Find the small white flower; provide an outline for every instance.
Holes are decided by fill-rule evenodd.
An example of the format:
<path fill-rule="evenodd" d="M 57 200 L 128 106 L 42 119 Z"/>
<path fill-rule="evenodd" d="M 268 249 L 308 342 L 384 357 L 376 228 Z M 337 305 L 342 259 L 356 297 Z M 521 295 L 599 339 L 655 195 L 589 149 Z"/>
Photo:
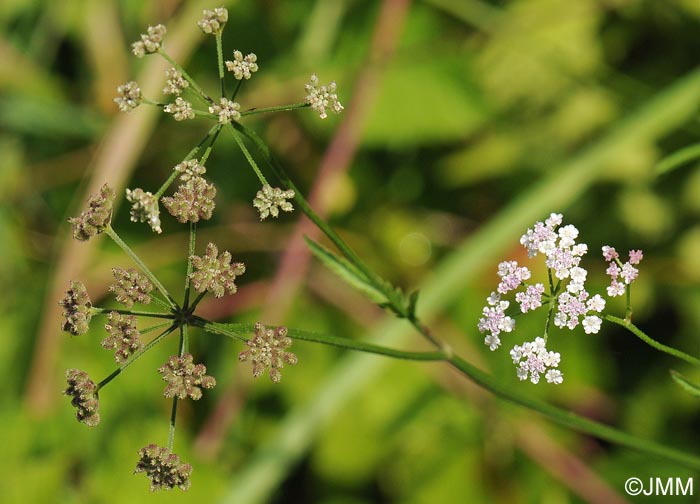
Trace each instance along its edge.
<path fill-rule="evenodd" d="M 179 96 L 183 90 L 189 87 L 189 83 L 177 69 L 173 67 L 166 70 L 166 76 L 167 78 L 166 85 L 163 90 L 163 93 L 173 95 Z"/>
<path fill-rule="evenodd" d="M 258 71 L 257 57 L 253 52 L 244 57 L 240 51 L 235 50 L 233 54 L 234 58 L 232 62 L 230 59 L 225 62 L 227 70 L 228 70 L 234 74 L 235 79 L 240 80 L 245 79 L 247 80 L 251 78 L 252 74 Z"/>
<path fill-rule="evenodd" d="M 175 171 L 181 173 L 180 180 L 184 182 L 200 177 L 206 173 L 206 168 L 202 165 L 200 165 L 198 159 L 191 159 L 187 161 L 184 161 L 175 166 Z"/>
<path fill-rule="evenodd" d="M 499 337 L 491 334 L 490 334 L 485 337 L 484 342 L 489 347 L 491 351 L 495 351 L 501 344 Z"/>
<path fill-rule="evenodd" d="M 587 310 L 597 312 L 599 313 L 603 311 L 606 305 L 606 302 L 604 298 L 598 294 L 596 294 L 587 301 Z"/>
<path fill-rule="evenodd" d="M 586 334 L 597 334 L 600 330 L 602 320 L 596 316 L 586 316 L 583 320 L 582 324 Z"/>
<path fill-rule="evenodd" d="M 336 82 L 332 81 L 329 85 L 319 86 L 319 80 L 316 74 L 312 74 L 309 83 L 305 85 L 306 95 L 305 102 L 311 105 L 311 108 L 318 112 L 322 120 L 327 117 L 326 109 L 330 109 L 336 114 L 341 112 L 344 108 L 338 99 L 336 92 Z"/>
<path fill-rule="evenodd" d="M 228 13 L 227 9 L 223 7 L 219 7 L 212 10 L 203 10 L 203 17 L 197 24 L 204 33 L 217 35 L 222 33 L 224 26 L 228 19 Z"/>
<path fill-rule="evenodd" d="M 241 118 L 240 110 L 240 104 L 227 99 L 228 98 L 221 98 L 219 105 L 210 105 L 209 110 L 210 114 L 218 115 L 220 124 L 228 124 L 233 121 Z"/>
<path fill-rule="evenodd" d="M 158 52 L 162 44 L 162 40 L 167 31 L 165 26 L 161 24 L 154 26 L 149 26 L 146 34 L 141 34 L 141 40 L 137 41 L 132 44 L 132 51 L 134 55 L 140 58 L 147 54 Z"/>
<path fill-rule="evenodd" d="M 172 113 L 175 120 L 178 121 L 182 121 L 188 119 L 193 119 L 195 116 L 191 103 L 187 101 L 180 97 L 175 98 L 175 102 L 165 105 L 163 110 L 168 113 Z"/>
<path fill-rule="evenodd" d="M 132 222 L 148 222 L 153 231 L 159 234 L 162 232 L 158 202 L 154 195 L 139 188 L 132 190 L 126 188 L 126 200 L 133 204 L 130 213 L 130 218 Z"/>
<path fill-rule="evenodd" d="M 557 384 L 561 384 L 563 381 L 563 375 L 560 370 L 555 369 L 551 369 L 546 372 L 545 377 L 548 383 Z"/>
<path fill-rule="evenodd" d="M 279 188 L 273 188 L 268 185 L 266 185 L 257 193 L 252 205 L 259 211 L 261 221 L 265 219 L 269 216 L 278 217 L 280 210 L 287 212 L 293 211 L 293 206 L 288 200 L 292 199 L 295 195 L 294 190 L 283 190 Z"/>
<path fill-rule="evenodd" d="M 118 106 L 121 111 L 126 112 L 134 109 L 141 103 L 142 99 L 141 91 L 138 85 L 135 81 L 130 81 L 117 87 L 118 96 L 113 100 Z"/>

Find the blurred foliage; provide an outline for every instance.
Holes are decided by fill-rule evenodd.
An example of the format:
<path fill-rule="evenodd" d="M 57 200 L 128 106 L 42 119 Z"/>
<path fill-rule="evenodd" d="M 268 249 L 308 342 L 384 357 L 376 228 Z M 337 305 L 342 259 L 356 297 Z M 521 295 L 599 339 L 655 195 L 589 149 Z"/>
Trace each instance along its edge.
<path fill-rule="evenodd" d="M 602 244 L 645 249 L 641 276 L 634 292 L 635 320 L 653 337 L 697 355 L 700 330 L 700 164 L 695 156 L 657 176 L 657 163 L 698 142 L 697 106 L 685 112 L 688 120 L 668 123 L 658 135 L 609 145 L 615 126 L 695 69 L 700 47 L 697 31 L 700 3 L 689 0 L 425 0 L 412 2 L 394 57 L 383 64 L 371 108 L 358 133 L 362 142 L 348 173 L 341 175 L 327 198 L 335 225 L 378 272 L 409 291 L 430 277 L 452 251 L 550 178 L 595 145 L 608 145 L 610 153 L 582 190 L 573 189 L 565 207 L 551 207 L 577 226 L 590 248 L 591 290 L 601 293 L 606 281 L 597 253 Z M 174 340 L 152 351 L 101 394 L 102 424 L 92 431 L 75 422 L 73 409 L 60 394 L 63 368 L 78 367 L 99 378 L 114 369 L 110 354 L 99 347 L 100 323 L 80 339 L 60 336 L 53 403 L 40 412 L 27 408 L 27 389 L 42 310 L 61 247 L 70 234 L 65 219 L 79 207 L 95 153 L 115 121 L 114 89 L 146 64 L 129 56 L 128 47 L 148 23 L 165 22 L 183 12 L 186 2 L 4 0 L 0 5 L 0 210 L 2 302 L 0 308 L 3 456 L 0 460 L 3 502 L 145 502 L 216 502 L 231 492 L 231 481 L 260 456 L 259 447 L 293 422 L 293 406 L 302 406 L 342 378 L 342 352 L 298 343 L 299 366 L 288 370 L 280 387 L 261 380 L 251 387 L 247 369 L 235 369 L 238 346 L 208 335 L 193 335 L 193 351 L 202 358 L 221 384 L 199 403 L 182 407 L 175 450 L 195 466 L 191 492 L 148 495 L 146 479 L 130 476 L 141 445 L 165 441 L 169 409 L 156 369 L 175 348 Z M 340 409 L 278 474 L 264 474 L 277 490 L 262 499 L 277 502 L 452 502 L 580 502 L 573 479 L 556 475 L 557 455 L 540 458 L 520 440 L 526 413 L 479 394 L 438 364 L 388 363 L 379 369 L 370 384 L 336 398 Z M 510 246 L 483 260 L 488 264 L 439 315 L 436 325 L 454 347 L 507 382 L 568 408 L 691 452 L 697 449 L 698 401 L 675 386 L 667 371 L 673 366 L 691 383 L 700 383 L 698 372 L 653 351 L 628 334 L 607 325 L 600 335 L 555 334 L 551 344 L 563 355 L 564 385 L 555 389 L 518 383 L 506 351 L 489 353 L 476 329 L 482 303 L 496 282 L 495 265 L 504 258 L 524 258 L 513 233 Z M 353 106 L 358 77 L 365 67 L 381 2 L 366 0 L 228 1 L 231 14 L 223 48 L 257 52 L 262 70 L 242 91 L 243 108 L 300 101 L 307 75 L 316 70 L 324 82 L 336 78 L 345 109 Z M 243 284 L 271 279 L 298 214 L 260 225 L 250 205 L 258 184 L 231 140 L 222 136 L 207 168 L 220 190 L 215 216 L 200 236 L 215 239 L 249 266 Z M 378 314 L 368 303 L 351 295 L 316 264 L 285 321 L 291 327 L 324 330 L 338 336 L 362 337 Z M 252 120 L 304 189 L 312 185 L 318 163 L 344 116 L 323 121 L 305 111 Z M 542 424 L 546 436 L 581 459 L 619 495 L 628 476 L 688 476 L 685 470 Z M 208 128 L 199 119 L 185 125 L 161 116 L 145 140 L 147 144 L 128 185 L 154 188 Z M 164 215 L 165 234 L 156 237 L 131 223 L 124 207 L 115 216 L 114 226 L 174 290 L 183 275 L 186 237 L 173 218 Z M 93 300 L 105 305 L 110 266 L 129 264 L 106 240 L 83 270 Z M 221 400 L 242 402 L 215 456 L 196 448 Z M 214 42 L 201 36 L 187 67 L 208 90 L 217 87 Z M 537 315 L 523 319 L 504 345 L 519 343 L 542 330 Z M 236 321 L 256 322 L 264 296 L 235 313 Z"/>

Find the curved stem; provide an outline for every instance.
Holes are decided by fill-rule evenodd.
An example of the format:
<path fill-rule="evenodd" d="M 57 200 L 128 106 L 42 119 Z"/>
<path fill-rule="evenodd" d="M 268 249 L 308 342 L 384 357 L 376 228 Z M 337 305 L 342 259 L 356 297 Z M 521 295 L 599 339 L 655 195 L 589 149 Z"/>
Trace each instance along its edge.
<path fill-rule="evenodd" d="M 243 112 L 241 112 L 241 116 L 246 116 L 267 113 L 286 111 L 296 110 L 310 107 L 310 105 L 306 103 L 296 103 L 287 105 L 267 107 L 263 108 L 253 108 Z"/>
<path fill-rule="evenodd" d="M 626 329 L 646 343 L 650 346 L 660 351 L 678 358 L 700 368 L 700 359 L 694 357 L 674 348 L 663 344 L 655 340 L 649 336 L 632 323 L 631 321 L 610 315 L 604 315 L 603 319 L 621 326 Z"/>
<path fill-rule="evenodd" d="M 105 233 L 131 258 L 164 296 L 173 309 L 178 309 L 178 305 L 162 284 L 143 262 L 133 251 L 117 234 L 109 223 L 105 229 Z"/>

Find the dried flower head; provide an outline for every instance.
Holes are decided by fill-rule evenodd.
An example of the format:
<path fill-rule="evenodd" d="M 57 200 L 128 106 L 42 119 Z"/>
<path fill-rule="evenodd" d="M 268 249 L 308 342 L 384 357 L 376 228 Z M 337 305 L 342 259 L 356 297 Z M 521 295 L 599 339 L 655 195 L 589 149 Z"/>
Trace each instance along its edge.
<path fill-rule="evenodd" d="M 221 98 L 219 105 L 210 105 L 209 110 L 210 114 L 218 115 L 220 124 L 228 124 L 232 121 L 240 119 L 241 115 L 239 111 L 241 105 L 226 98 Z"/>
<path fill-rule="evenodd" d="M 91 380 L 86 372 L 75 369 L 71 369 L 66 371 L 66 377 L 68 386 L 63 394 L 72 397 L 71 404 L 77 408 L 76 417 L 78 421 L 92 427 L 99 424 L 100 418 L 98 411 L 99 404 L 97 396 L 97 385 Z"/>
<path fill-rule="evenodd" d="M 73 237 L 78 240 L 85 241 L 103 232 L 110 223 L 115 195 L 114 191 L 106 184 L 101 187 L 99 195 L 92 195 L 88 201 L 88 209 L 81 213 L 78 217 L 70 218 L 69 221 L 73 228 Z"/>
<path fill-rule="evenodd" d="M 117 87 L 118 96 L 113 100 L 122 112 L 126 112 L 134 109 L 141 103 L 142 99 L 141 91 L 138 85 L 135 81 L 130 81 Z"/>
<path fill-rule="evenodd" d="M 154 491 L 163 489 L 170 490 L 177 487 L 184 491 L 188 490 L 190 486 L 190 478 L 192 471 L 191 465 L 182 462 L 179 456 L 173 453 L 167 447 L 160 447 L 154 444 L 150 444 L 139 451 L 139 460 L 136 466 L 134 473 L 138 473 L 145 472 L 147 477 L 151 481 L 150 490 Z"/>
<path fill-rule="evenodd" d="M 201 219 L 205 220 L 210 219 L 215 206 L 216 187 L 201 177 L 195 177 L 180 185 L 176 193 L 171 197 L 164 197 L 162 200 L 164 205 L 170 214 L 177 218 L 179 222 L 183 223 L 188 222 L 197 222 Z"/>
<path fill-rule="evenodd" d="M 150 192 L 144 191 L 140 188 L 134 189 L 126 189 L 126 199 L 132 204 L 130 212 L 130 218 L 132 222 L 147 222 L 153 231 L 159 234 L 162 232 L 160 217 L 160 212 L 157 198 Z"/>
<path fill-rule="evenodd" d="M 85 334 L 89 328 L 89 323 L 92 316 L 92 305 L 84 284 L 78 281 L 71 281 L 70 286 L 64 297 L 59 303 L 63 310 L 63 315 L 64 321 L 62 327 L 63 331 L 68 332 L 73 335 Z"/>
<path fill-rule="evenodd" d="M 337 86 L 335 80 L 326 86 L 319 86 L 319 80 L 316 74 L 312 74 L 309 83 L 304 86 L 307 93 L 304 101 L 312 106 L 310 107 L 319 113 L 322 120 L 327 117 L 326 110 L 330 108 L 336 114 L 341 112 L 344 108 L 339 101 L 336 92 Z"/>
<path fill-rule="evenodd" d="M 200 177 L 206 172 L 206 168 L 202 165 L 201 165 L 197 159 L 189 159 L 191 160 L 184 161 L 175 166 L 175 171 L 180 172 L 180 181 L 186 182 L 190 180 L 195 178 Z"/>
<path fill-rule="evenodd" d="M 176 121 L 181 121 L 189 119 L 193 119 L 195 116 L 191 103 L 178 96 L 173 103 L 170 103 L 164 106 L 163 110 L 167 113 L 171 113 Z"/>
<path fill-rule="evenodd" d="M 228 13 L 227 9 L 223 7 L 219 7 L 212 10 L 203 10 L 203 17 L 197 24 L 204 33 L 217 35 L 221 34 L 228 19 Z"/>
<path fill-rule="evenodd" d="M 268 185 L 264 185 L 261 190 L 257 192 L 255 199 L 253 201 L 253 206 L 258 209 L 261 221 L 270 216 L 277 218 L 280 210 L 287 212 L 293 211 L 293 206 L 288 200 L 292 199 L 295 195 L 294 190 L 283 190 L 279 188 L 273 188 Z"/>
<path fill-rule="evenodd" d="M 131 315 L 122 315 L 114 311 L 108 315 L 108 321 L 105 327 L 109 335 L 102 340 L 101 346 L 106 349 L 115 351 L 115 361 L 120 365 L 126 362 L 131 356 L 142 348 L 143 344 L 140 338 L 140 333 L 136 326 L 136 317 Z"/>
<path fill-rule="evenodd" d="M 202 388 L 211 389 L 216 385 L 216 381 L 213 377 L 206 375 L 206 367 L 202 364 L 193 365 L 193 355 L 186 353 L 181 357 L 175 356 L 171 356 L 166 363 L 162 366 L 158 370 L 162 377 L 167 383 L 164 393 L 165 398 L 177 397 L 180 399 L 184 399 L 188 397 L 194 400 L 199 400 L 202 396 Z"/>
<path fill-rule="evenodd" d="M 298 361 L 297 356 L 293 353 L 285 351 L 292 345 L 292 339 L 287 336 L 287 328 L 283 326 L 273 328 L 267 328 L 260 323 L 256 323 L 254 336 L 246 342 L 249 348 L 239 353 L 239 360 L 244 361 L 251 360 L 253 368 L 253 376 L 256 378 L 262 375 L 265 369 L 269 369 L 269 375 L 272 382 L 279 383 L 281 379 L 281 370 L 284 366 L 284 362 L 290 365 L 295 365 Z"/>
<path fill-rule="evenodd" d="M 189 82 L 183 77 L 182 73 L 175 68 L 171 67 L 166 70 L 166 76 L 167 78 L 166 85 L 163 90 L 164 94 L 174 95 L 179 96 L 183 91 L 185 89 L 189 87 Z"/>
<path fill-rule="evenodd" d="M 134 55 L 140 58 L 147 54 L 156 52 L 161 48 L 162 40 L 167 31 L 165 26 L 161 24 L 154 26 L 149 26 L 146 34 L 141 34 L 141 40 L 137 41 L 132 44 L 132 51 Z"/>
<path fill-rule="evenodd" d="M 233 61 L 227 60 L 225 63 L 227 70 L 234 74 L 235 79 L 240 80 L 245 79 L 247 80 L 251 78 L 252 74 L 258 71 L 257 56 L 253 53 L 243 56 L 242 52 L 235 50 L 233 53 Z"/>
<path fill-rule="evenodd" d="M 209 243 L 203 256 L 192 255 L 191 260 L 194 271 L 190 275 L 192 285 L 197 292 L 203 292 L 208 291 L 218 298 L 223 296 L 227 292 L 232 295 L 237 291 L 237 287 L 234 282 L 237 276 L 242 275 L 245 271 L 245 265 L 239 262 L 231 263 L 232 257 L 228 251 L 224 251 L 219 257 L 218 252 L 218 248 L 213 243 Z"/>
<path fill-rule="evenodd" d="M 116 283 L 109 286 L 109 291 L 115 294 L 117 301 L 129 308 L 133 307 L 134 303 L 147 304 L 151 302 L 150 292 L 154 289 L 152 283 L 143 275 L 133 268 L 123 269 L 114 267 L 112 270 Z"/>

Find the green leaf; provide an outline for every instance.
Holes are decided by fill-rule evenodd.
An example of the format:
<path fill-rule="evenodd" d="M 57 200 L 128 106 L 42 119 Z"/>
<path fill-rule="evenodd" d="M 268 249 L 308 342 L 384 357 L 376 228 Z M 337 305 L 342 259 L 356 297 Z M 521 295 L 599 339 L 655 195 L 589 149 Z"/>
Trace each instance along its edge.
<path fill-rule="evenodd" d="M 392 301 L 385 294 L 370 283 L 370 282 L 357 268 L 344 258 L 337 256 L 319 244 L 305 236 L 306 242 L 312 252 L 323 264 L 353 287 L 360 291 L 365 295 L 373 302 L 382 306 L 391 305 Z"/>
<path fill-rule="evenodd" d="M 700 144 L 696 144 L 684 148 L 677 151 L 661 160 L 655 167 L 656 174 L 661 175 L 681 167 L 690 162 L 700 158 Z"/>
<path fill-rule="evenodd" d="M 683 389 L 688 393 L 696 397 L 700 397 L 700 389 L 697 385 L 693 384 L 683 377 L 681 374 L 674 370 L 669 370 L 670 374 L 673 380 Z"/>

